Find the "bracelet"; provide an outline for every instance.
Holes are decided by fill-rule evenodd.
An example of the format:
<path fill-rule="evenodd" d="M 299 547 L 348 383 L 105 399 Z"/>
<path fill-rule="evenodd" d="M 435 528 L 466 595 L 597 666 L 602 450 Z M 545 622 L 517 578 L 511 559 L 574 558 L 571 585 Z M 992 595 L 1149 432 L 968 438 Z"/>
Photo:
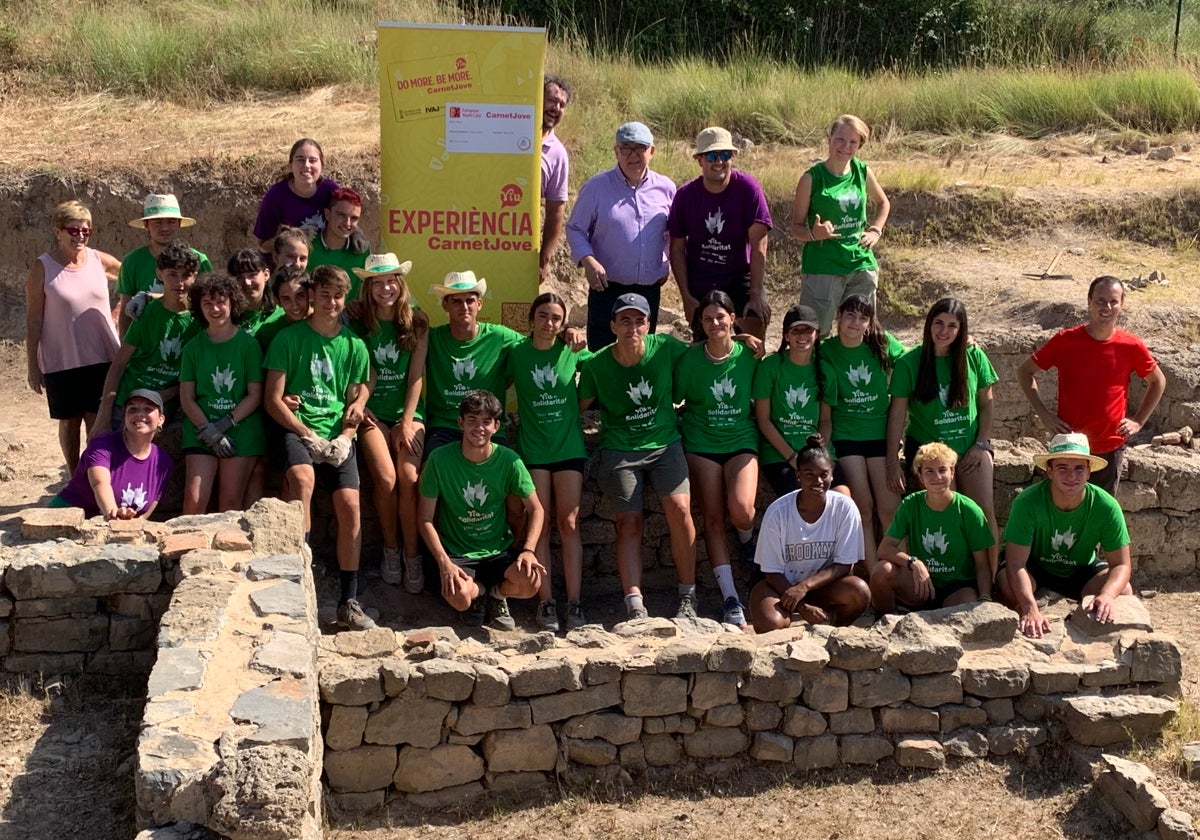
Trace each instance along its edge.
<path fill-rule="evenodd" d="M 876 225 L 872 225 L 867 228 L 867 231 L 876 233 L 880 238 L 882 235 L 882 228 Z"/>
<path fill-rule="evenodd" d="M 794 450 L 787 459 L 788 464 L 789 463 L 798 457 L 798 451 Z"/>
<path fill-rule="evenodd" d="M 980 601 L 987 602 L 991 602 L 994 600 L 990 594 L 980 594 Z"/>

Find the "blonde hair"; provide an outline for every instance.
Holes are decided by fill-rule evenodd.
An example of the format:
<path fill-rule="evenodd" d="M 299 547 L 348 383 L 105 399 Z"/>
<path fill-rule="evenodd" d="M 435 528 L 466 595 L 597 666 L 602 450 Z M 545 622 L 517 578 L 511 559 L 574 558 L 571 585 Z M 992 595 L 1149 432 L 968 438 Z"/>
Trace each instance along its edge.
<path fill-rule="evenodd" d="M 913 459 L 913 472 L 918 473 L 926 464 L 937 463 L 947 463 L 952 467 L 956 466 L 958 458 L 957 453 L 943 442 L 932 442 L 919 447 Z"/>
<path fill-rule="evenodd" d="M 60 229 L 66 226 L 69 221 L 81 220 L 91 224 L 92 218 L 90 210 L 77 200 L 70 200 L 61 203 L 56 206 L 50 215 L 50 221 L 54 229 Z"/>
<path fill-rule="evenodd" d="M 870 137 L 870 130 L 867 124 L 860 118 L 852 114 L 843 114 L 836 118 L 831 125 L 828 131 L 828 136 L 832 136 L 841 126 L 847 125 L 853 128 L 860 137 L 861 145 L 865 145 L 868 141 Z"/>

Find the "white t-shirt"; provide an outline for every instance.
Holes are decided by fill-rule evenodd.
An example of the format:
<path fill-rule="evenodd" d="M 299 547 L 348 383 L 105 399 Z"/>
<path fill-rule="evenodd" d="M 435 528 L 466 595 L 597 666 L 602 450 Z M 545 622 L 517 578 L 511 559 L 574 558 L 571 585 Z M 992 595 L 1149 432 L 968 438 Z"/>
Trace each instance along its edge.
<path fill-rule="evenodd" d="M 784 575 L 790 585 L 806 579 L 832 564 L 852 565 L 863 558 L 864 546 L 861 519 L 857 507 L 851 499 L 838 492 L 827 492 L 825 510 L 816 523 L 807 523 L 796 510 L 798 490 L 780 497 L 769 506 L 762 520 L 755 559 L 764 574 L 775 573 Z"/>

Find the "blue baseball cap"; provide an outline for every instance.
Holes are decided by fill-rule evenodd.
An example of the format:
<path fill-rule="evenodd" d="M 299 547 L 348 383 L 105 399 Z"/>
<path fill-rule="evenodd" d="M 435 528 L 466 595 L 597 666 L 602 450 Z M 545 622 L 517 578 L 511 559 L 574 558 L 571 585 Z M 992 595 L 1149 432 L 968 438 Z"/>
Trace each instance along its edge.
<path fill-rule="evenodd" d="M 621 312 L 628 309 L 633 309 L 649 317 L 651 313 L 649 304 L 645 297 L 639 294 L 633 293 L 627 293 L 618 297 L 613 306 L 611 315 L 614 319 Z"/>

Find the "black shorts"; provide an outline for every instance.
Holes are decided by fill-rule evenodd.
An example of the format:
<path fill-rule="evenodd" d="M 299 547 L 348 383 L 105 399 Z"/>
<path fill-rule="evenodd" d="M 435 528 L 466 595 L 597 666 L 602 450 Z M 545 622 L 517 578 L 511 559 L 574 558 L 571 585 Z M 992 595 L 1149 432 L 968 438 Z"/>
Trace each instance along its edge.
<path fill-rule="evenodd" d="M 733 303 L 736 315 L 735 322 L 739 320 L 747 314 L 745 310 L 749 301 L 750 291 L 750 277 L 748 273 L 740 277 L 736 277 L 712 287 L 708 291 L 722 291 L 729 295 Z M 698 307 L 691 324 L 694 339 L 702 341 L 705 335 L 700 319 L 701 313 Z M 693 293 L 697 300 L 703 297 L 704 293 L 697 295 Z M 749 313 L 757 315 L 761 319 L 762 313 Z"/>
<path fill-rule="evenodd" d="M 485 590 L 489 587 L 502 582 L 505 578 L 505 572 L 517 559 L 517 553 L 510 549 L 500 553 L 482 558 L 467 558 L 450 556 L 451 561 L 480 585 L 481 589 Z"/>
<path fill-rule="evenodd" d="M 841 440 L 832 441 L 833 448 L 838 458 L 846 457 L 887 458 L 887 444 L 886 439 L 863 441 Z"/>
<path fill-rule="evenodd" d="M 105 362 L 91 365 L 43 374 L 43 385 L 47 400 L 50 417 L 56 420 L 63 420 L 79 418 L 86 414 L 95 414 L 98 410 L 101 399 L 104 382 L 111 363 Z"/>
<path fill-rule="evenodd" d="M 1077 567 L 1069 576 L 1061 576 L 1049 571 L 1035 559 L 1031 558 L 1026 562 L 1026 568 L 1038 587 L 1049 589 L 1065 597 L 1079 602 L 1082 598 L 1083 589 L 1095 575 L 1108 569 L 1108 562 L 1101 560 L 1086 566 Z"/>
<path fill-rule="evenodd" d="M 283 440 L 287 467 L 302 465 L 308 465 L 313 467 L 318 486 L 328 492 L 344 489 L 358 490 L 360 485 L 358 467 L 353 444 L 348 458 L 339 466 L 328 464 L 314 464 L 310 455 L 299 436 L 292 432 L 284 432 Z"/>
<path fill-rule="evenodd" d="M 745 454 L 754 455 L 758 455 L 755 449 L 744 448 L 728 453 L 715 453 L 687 452 L 687 454 L 702 458 L 717 464 L 723 467 L 727 463 L 734 458 Z"/>
<path fill-rule="evenodd" d="M 586 474 L 587 458 L 576 458 L 551 463 L 539 464 L 527 463 L 526 466 L 529 471 L 540 470 L 548 472 L 552 474 L 560 472 L 577 472 L 581 474 Z"/>

